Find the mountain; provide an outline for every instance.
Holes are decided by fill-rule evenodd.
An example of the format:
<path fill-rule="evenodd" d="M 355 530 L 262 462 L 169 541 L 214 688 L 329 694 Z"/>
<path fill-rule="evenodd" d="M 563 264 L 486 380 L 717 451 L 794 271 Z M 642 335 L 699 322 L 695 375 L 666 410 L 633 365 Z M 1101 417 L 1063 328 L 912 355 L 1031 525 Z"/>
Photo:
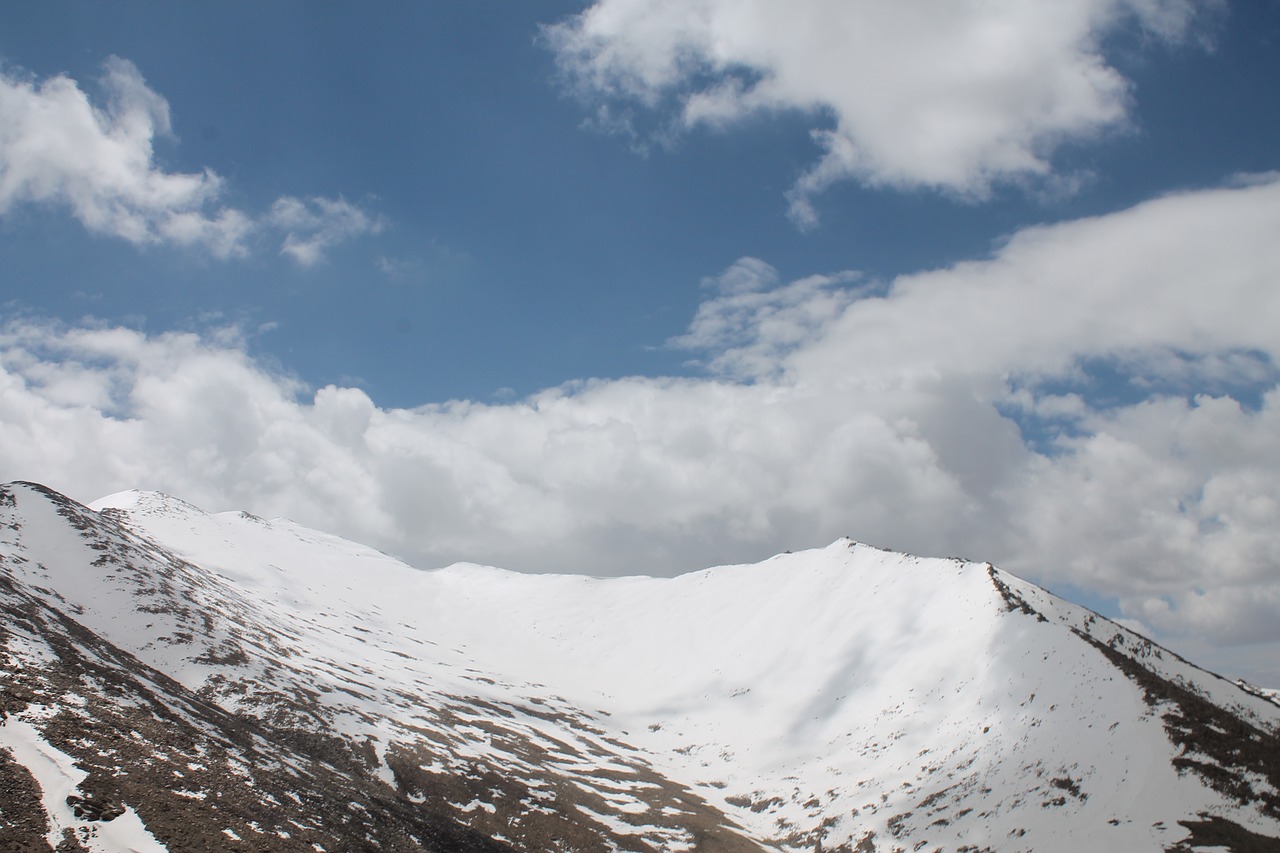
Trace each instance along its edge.
<path fill-rule="evenodd" d="M 1205 672 L 1134 633 L 987 564 L 911 557 L 844 540 L 822 549 L 670 578 L 525 575 L 469 564 L 421 572 L 374 550 L 288 522 L 238 513 L 209 514 L 164 494 L 125 492 L 86 507 L 41 486 L 19 482 L 0 489 L 0 637 L 6 662 L 0 677 L 0 850 L 170 850 L 875 851 L 1280 850 L 1280 707 L 1267 695 Z"/>

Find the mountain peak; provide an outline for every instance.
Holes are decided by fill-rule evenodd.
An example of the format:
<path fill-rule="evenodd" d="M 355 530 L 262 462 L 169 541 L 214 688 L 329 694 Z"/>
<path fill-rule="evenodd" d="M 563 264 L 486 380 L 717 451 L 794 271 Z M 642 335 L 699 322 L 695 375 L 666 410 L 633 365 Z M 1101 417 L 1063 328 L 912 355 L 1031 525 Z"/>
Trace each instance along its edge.
<path fill-rule="evenodd" d="M 115 493 L 101 498 L 88 504 L 89 509 L 99 512 L 110 509 L 127 511 L 139 516 L 177 517 L 206 515 L 205 511 L 187 502 L 166 493 L 155 491 L 132 489 Z"/>
<path fill-rule="evenodd" d="M 423 573 L 374 551 L 288 523 L 261 523 L 234 513 L 208 514 L 168 498 L 129 493 L 100 502 L 103 512 L 37 501 L 0 540 L 0 594 L 23 664 L 0 674 L 0 697 L 9 713 L 79 763 L 141 821 L 161 842 L 183 845 L 171 816 L 225 828 L 253 849 L 365 849 L 364 835 L 337 835 L 356 801 L 380 849 L 670 850 L 1095 849 L 1194 849 L 1214 839 L 1280 841 L 1280 708 L 1116 625 L 986 563 L 915 557 L 842 540 L 824 548 L 669 578 L 536 576 L 465 566 Z M 280 804 L 320 797 L 332 818 L 271 813 L 302 828 L 287 840 L 239 806 L 224 781 L 185 768 L 193 748 L 217 759 L 229 779 L 247 773 Z M 74 719 L 120 717 L 146 694 L 145 705 L 182 722 L 185 746 L 160 747 L 145 770 L 106 762 L 138 751 L 111 726 L 87 727 Z M 60 676 L 94 666 L 120 684 L 115 694 L 94 692 L 102 679 Z M 423 843 L 427 818 L 453 840 Z M 172 778 L 190 779 L 185 795 L 171 795 Z"/>

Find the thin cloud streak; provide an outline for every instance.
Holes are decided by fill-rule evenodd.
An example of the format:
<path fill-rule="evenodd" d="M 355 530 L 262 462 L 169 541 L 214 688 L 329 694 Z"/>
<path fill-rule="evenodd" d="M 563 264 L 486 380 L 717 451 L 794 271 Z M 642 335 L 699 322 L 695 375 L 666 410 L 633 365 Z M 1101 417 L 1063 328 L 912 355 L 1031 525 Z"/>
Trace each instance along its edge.
<path fill-rule="evenodd" d="M 266 218 L 267 222 L 286 233 L 280 253 L 288 255 L 303 267 L 313 266 L 322 259 L 326 250 L 341 243 L 366 234 L 377 234 L 384 226 L 383 221 L 341 198 L 332 200 L 318 197 L 303 200 L 289 196 L 278 198 L 272 206 Z"/>

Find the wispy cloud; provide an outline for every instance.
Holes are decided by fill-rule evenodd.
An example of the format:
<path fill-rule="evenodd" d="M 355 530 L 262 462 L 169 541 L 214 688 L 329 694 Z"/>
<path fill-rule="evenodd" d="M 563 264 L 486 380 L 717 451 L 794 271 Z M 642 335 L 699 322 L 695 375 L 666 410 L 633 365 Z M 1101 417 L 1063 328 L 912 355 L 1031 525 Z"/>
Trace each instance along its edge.
<path fill-rule="evenodd" d="M 796 110 L 821 118 L 812 135 L 822 154 L 788 192 L 789 215 L 801 228 L 813 227 L 818 219 L 813 199 L 834 182 L 852 179 L 878 186 L 930 188 L 973 199 L 985 197 L 996 183 L 1013 181 L 1060 187 L 1071 184 L 1071 176 L 1055 175 L 1051 155 L 1065 141 L 1090 139 L 1126 125 L 1133 88 L 1102 54 L 1103 40 L 1123 25 L 1137 24 L 1155 41 L 1176 42 L 1185 38 L 1205 11 L 1222 4 L 1171 0 L 1084 0 L 1068 3 L 963 3 L 926 0 L 864 0 L 854 3 L 711 0 L 668 0 L 640 3 L 629 0 L 599 0 L 586 10 L 544 31 L 571 86 L 599 110 L 623 101 L 672 116 L 663 127 L 725 126 L 761 112 Z"/>
<path fill-rule="evenodd" d="M 375 234 L 382 230 L 384 224 L 381 218 L 372 215 L 341 198 L 333 199 L 314 197 L 304 200 L 288 196 L 279 198 L 272 206 L 265 222 L 286 233 L 280 250 L 304 267 L 313 265 L 322 259 L 324 252 L 335 245 L 366 234 Z"/>
<path fill-rule="evenodd" d="M 315 264 L 325 250 L 343 241 L 380 230 L 382 220 L 340 199 L 281 197 L 263 217 L 221 204 L 225 181 L 210 168 L 188 173 L 166 171 L 155 160 L 154 141 L 171 135 L 170 107 L 166 99 L 150 88 L 137 68 L 124 58 L 110 57 L 99 81 L 106 103 L 96 105 L 75 81 L 63 74 L 39 81 L 11 72 L 0 73 L 0 214 L 7 214 L 29 203 L 65 208 L 87 229 L 141 245 L 165 244 L 200 248 L 221 259 L 245 257 L 259 241 L 274 233 L 283 235 L 282 251 L 304 266 Z"/>
<path fill-rule="evenodd" d="M 717 374 L 740 380 L 775 379 L 786 363 L 785 355 L 810 343 L 858 297 L 858 293 L 844 286 L 860 277 L 854 272 L 812 276 L 779 286 L 777 270 L 758 258 L 742 258 L 717 277 L 703 283 L 717 291 L 715 296 L 701 304 L 687 332 L 667 342 L 672 347 L 710 354 L 706 367 Z"/>

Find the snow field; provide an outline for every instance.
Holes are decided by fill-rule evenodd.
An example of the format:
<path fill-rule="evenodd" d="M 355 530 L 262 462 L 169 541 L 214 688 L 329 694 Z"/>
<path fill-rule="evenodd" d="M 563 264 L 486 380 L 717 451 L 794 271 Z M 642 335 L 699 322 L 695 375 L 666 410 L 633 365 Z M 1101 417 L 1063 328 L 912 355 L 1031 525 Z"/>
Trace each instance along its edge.
<path fill-rule="evenodd" d="M 136 609 L 144 579 L 99 559 L 46 501 L 23 500 L 24 547 L 78 568 L 54 579 L 34 560 L 20 569 L 82 609 L 83 623 L 197 690 L 219 675 L 293 686 L 314 696 L 324 723 L 372 746 L 386 780 L 388 746 L 428 730 L 456 773 L 473 762 L 512 766 L 535 788 L 552 767 L 600 796 L 611 816 L 580 802 L 577 809 L 621 834 L 676 832 L 643 822 L 655 811 L 638 769 L 642 762 L 695 790 L 756 836 L 799 850 L 857 841 L 867 833 L 941 846 L 990 845 L 998 849 L 1143 849 L 1180 839 L 1178 819 L 1199 813 L 1238 814 L 1221 796 L 1172 769 L 1173 748 L 1139 688 L 1078 634 L 1118 630 L 1020 580 L 978 564 L 889 553 L 845 540 L 822 549 L 663 579 L 524 575 L 468 564 L 421 572 L 370 549 L 281 520 L 267 521 L 241 513 L 209 514 L 165 496 L 131 491 L 99 501 L 139 535 L 188 560 L 169 581 L 171 601 L 188 600 L 227 618 L 201 634 L 180 614 Z M 1280 726 L 1276 707 L 1173 658 L 1156 659 L 1154 666 L 1268 726 Z M 1048 618 L 1009 609 L 997 579 Z M 486 812 L 484 800 L 467 800 L 456 806 Z M 186 631 L 188 642 L 159 641 Z"/>

